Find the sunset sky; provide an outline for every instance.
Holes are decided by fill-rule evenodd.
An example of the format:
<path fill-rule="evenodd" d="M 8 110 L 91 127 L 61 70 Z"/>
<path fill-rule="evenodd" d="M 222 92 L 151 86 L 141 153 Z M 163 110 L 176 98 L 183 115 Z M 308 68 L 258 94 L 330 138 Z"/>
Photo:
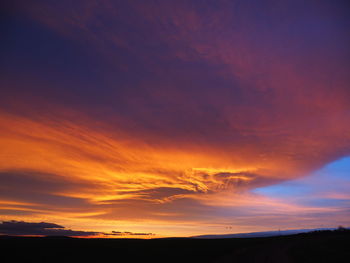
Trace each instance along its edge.
<path fill-rule="evenodd" d="M 220 234 L 287 229 L 350 226 L 350 6 L 347 0 L 158 0 L 119 1 L 115 0 L 13 0 L 0 3 L 0 219 L 0 234 L 13 233 L 3 230 L 7 224 L 20 224 L 24 228 L 32 223 L 48 224 L 40 227 L 90 235 L 111 237 L 116 236 L 187 236 L 205 234 Z"/>

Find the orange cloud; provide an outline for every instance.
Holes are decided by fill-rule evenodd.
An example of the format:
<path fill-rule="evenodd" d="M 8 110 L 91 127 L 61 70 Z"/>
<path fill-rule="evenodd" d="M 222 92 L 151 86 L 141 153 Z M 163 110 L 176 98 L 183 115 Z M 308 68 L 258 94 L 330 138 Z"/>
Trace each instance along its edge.
<path fill-rule="evenodd" d="M 94 129 L 90 123 L 81 123 L 68 120 L 50 118 L 42 116 L 40 120 L 11 114 L 1 113 L 1 155 L 0 170 L 3 183 L 1 187 L 2 211 L 17 211 L 22 219 L 44 218 L 55 222 L 72 224 L 74 217 L 78 220 L 73 226 L 82 220 L 89 226 L 96 220 L 143 225 L 151 223 L 158 224 L 170 224 L 176 229 L 179 223 L 200 221 L 204 225 L 208 224 L 206 217 L 208 212 L 223 209 L 230 209 L 256 206 L 260 206 L 269 211 L 278 211 L 285 214 L 313 210 L 309 207 L 304 208 L 276 202 L 259 197 L 247 196 L 245 191 L 261 185 L 289 178 L 290 174 L 285 172 L 286 161 L 263 162 L 259 164 L 252 152 L 251 164 L 232 161 L 217 149 L 200 150 L 191 144 L 186 149 L 183 145 L 180 150 L 170 145 L 166 148 L 144 143 L 139 138 L 131 138 L 120 132 L 110 133 L 109 129 Z M 159 233 L 154 227 L 150 231 Z M 160 235 L 167 235 L 162 229 Z M 10 214 L 9 219 L 17 218 Z"/>

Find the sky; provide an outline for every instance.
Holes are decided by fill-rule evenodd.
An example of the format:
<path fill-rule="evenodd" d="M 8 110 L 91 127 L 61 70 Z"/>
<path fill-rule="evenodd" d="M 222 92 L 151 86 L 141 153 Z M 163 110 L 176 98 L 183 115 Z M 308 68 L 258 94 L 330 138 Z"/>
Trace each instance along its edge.
<path fill-rule="evenodd" d="M 183 236 L 236 233 L 285 229 L 350 226 L 350 65 L 349 4 L 344 0 L 202 0 L 127 1 L 95 0 L 60 1 L 46 0 L 15 0 L 0 2 L 0 210 L 0 234 L 61 234 L 74 236 L 139 237 Z"/>

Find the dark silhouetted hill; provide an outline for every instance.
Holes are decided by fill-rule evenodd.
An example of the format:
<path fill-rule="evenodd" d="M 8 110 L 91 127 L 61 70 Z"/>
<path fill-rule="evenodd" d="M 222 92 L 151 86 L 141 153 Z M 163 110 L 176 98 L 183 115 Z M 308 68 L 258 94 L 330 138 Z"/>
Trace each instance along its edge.
<path fill-rule="evenodd" d="M 303 233 L 318 231 L 333 230 L 337 230 L 334 228 L 319 228 L 315 229 L 297 229 L 289 230 L 269 231 L 260 232 L 242 233 L 232 234 L 212 235 L 205 235 L 193 236 L 193 238 L 211 239 L 232 238 L 245 238 L 262 237 L 283 236 L 288 235 L 292 235 L 296 234 Z"/>
<path fill-rule="evenodd" d="M 14 237 L 4 236 L 0 237 L 1 259 L 7 258 L 7 262 L 84 262 L 211 262 L 222 263 L 226 262 L 245 263 L 281 263 L 306 262 L 329 263 L 350 262 L 350 230 L 340 229 L 333 231 L 318 231 L 293 235 L 255 238 L 196 239 L 190 238 L 156 239 L 145 240 L 137 239 L 95 239 L 48 237 Z"/>

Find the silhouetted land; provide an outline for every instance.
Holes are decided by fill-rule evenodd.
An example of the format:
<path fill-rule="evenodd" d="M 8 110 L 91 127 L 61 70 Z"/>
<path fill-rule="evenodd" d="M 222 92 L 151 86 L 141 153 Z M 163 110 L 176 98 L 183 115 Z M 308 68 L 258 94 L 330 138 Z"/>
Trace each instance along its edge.
<path fill-rule="evenodd" d="M 243 262 L 247 263 L 254 262 L 264 263 L 317 262 L 325 262 L 329 263 L 340 262 L 350 262 L 350 230 L 338 230 L 336 231 L 322 231 L 296 235 L 258 238 L 212 239 L 200 239 L 182 238 L 145 240 L 135 239 L 86 239 L 62 237 L 0 237 L 0 244 L 1 258 L 3 259 L 9 256 L 8 262 L 181 262 Z"/>

